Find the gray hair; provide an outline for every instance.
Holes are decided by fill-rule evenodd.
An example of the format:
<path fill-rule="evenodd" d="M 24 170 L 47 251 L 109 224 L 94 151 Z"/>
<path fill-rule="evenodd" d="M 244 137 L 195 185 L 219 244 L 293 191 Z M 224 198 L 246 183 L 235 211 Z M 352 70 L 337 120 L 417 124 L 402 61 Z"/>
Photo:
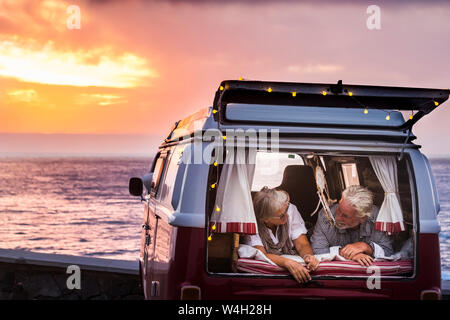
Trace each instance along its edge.
<path fill-rule="evenodd" d="M 256 193 L 253 199 L 253 203 L 257 220 L 258 232 L 264 247 L 267 252 L 273 254 L 288 254 L 292 255 L 296 254 L 292 240 L 290 239 L 289 230 L 289 221 L 288 221 L 277 229 L 277 236 L 279 240 L 278 244 L 274 244 L 269 233 L 269 231 L 263 220 L 274 217 L 275 212 L 279 211 L 289 200 L 289 195 L 285 190 L 270 189 L 266 186 Z"/>
<path fill-rule="evenodd" d="M 254 195 L 253 202 L 256 217 L 258 220 L 267 219 L 273 217 L 275 212 L 279 211 L 288 200 L 288 193 L 282 190 L 271 189 L 266 186 Z"/>
<path fill-rule="evenodd" d="M 346 200 L 350 205 L 355 208 L 358 217 L 361 218 L 366 217 L 370 217 L 373 207 L 373 193 L 365 187 L 357 185 L 353 185 L 348 187 L 344 190 L 342 194 L 342 198 Z"/>

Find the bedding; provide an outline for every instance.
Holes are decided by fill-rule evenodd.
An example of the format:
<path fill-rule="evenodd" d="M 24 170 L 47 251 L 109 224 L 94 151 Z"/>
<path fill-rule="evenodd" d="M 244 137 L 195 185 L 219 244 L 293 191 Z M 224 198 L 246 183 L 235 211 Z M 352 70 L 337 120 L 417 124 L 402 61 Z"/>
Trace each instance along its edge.
<path fill-rule="evenodd" d="M 320 275 L 343 276 L 369 276 L 373 274 L 373 271 L 368 270 L 368 267 L 362 266 L 358 263 L 353 261 L 322 261 L 314 272 L 311 272 L 311 275 L 319 276 Z M 267 262 L 253 259 L 243 258 L 239 258 L 236 262 L 236 267 L 239 271 L 247 273 L 285 275 L 289 275 L 289 272 L 285 269 Z M 412 260 L 398 260 L 396 261 L 376 261 L 371 265 L 379 267 L 381 276 L 406 274 L 413 270 Z"/>
<path fill-rule="evenodd" d="M 240 272 L 262 274 L 290 275 L 287 270 L 276 265 L 259 250 L 251 246 L 240 244 L 238 251 L 239 258 L 236 262 L 236 267 Z M 310 275 L 321 276 L 319 275 L 338 276 L 371 276 L 373 273 L 369 267 L 362 266 L 357 262 L 347 260 L 338 255 L 326 254 L 316 255 L 320 262 L 318 268 Z M 380 259 L 376 259 L 372 265 L 380 268 L 380 272 L 381 276 L 398 275 L 409 273 L 413 271 L 413 259 L 398 259 L 394 260 Z M 284 257 L 295 260 L 300 263 L 304 264 L 303 260 L 300 256 L 284 255 Z"/>

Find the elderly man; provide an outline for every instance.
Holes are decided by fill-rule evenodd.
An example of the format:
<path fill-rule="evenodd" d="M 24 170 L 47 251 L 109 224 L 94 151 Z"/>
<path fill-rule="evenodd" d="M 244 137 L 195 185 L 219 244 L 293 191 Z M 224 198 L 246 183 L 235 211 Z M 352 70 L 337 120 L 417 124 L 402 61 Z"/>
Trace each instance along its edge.
<path fill-rule="evenodd" d="M 321 210 L 311 238 L 311 243 L 315 255 L 320 254 L 331 253 L 333 256 L 338 254 L 347 259 L 359 262 L 362 266 L 370 266 L 375 258 L 379 258 L 392 255 L 392 246 L 389 237 L 383 232 L 375 230 L 375 223 L 379 209 L 373 205 L 373 194 L 367 189 L 361 186 L 352 185 L 344 190 L 339 204 L 335 205 L 330 208 L 332 213 L 335 218 L 335 223 L 331 224 L 326 218 L 323 209 Z"/>

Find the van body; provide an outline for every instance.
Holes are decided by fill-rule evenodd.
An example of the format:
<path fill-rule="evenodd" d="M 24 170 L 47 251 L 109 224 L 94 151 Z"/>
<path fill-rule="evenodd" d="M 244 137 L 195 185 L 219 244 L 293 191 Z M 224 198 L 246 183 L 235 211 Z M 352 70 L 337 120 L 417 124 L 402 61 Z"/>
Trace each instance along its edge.
<path fill-rule="evenodd" d="M 412 127 L 416 122 L 448 99 L 449 90 L 366 86 L 338 84 L 323 84 L 228 80 L 221 83 L 216 93 L 213 105 L 175 123 L 169 135 L 159 147 L 148 174 L 130 183 L 130 193 L 140 196 L 145 205 L 142 223 L 142 236 L 140 256 L 140 275 L 146 299 L 299 299 L 304 298 L 337 299 L 439 299 L 441 295 L 441 274 L 437 215 L 439 211 L 439 202 L 435 183 L 428 160 L 420 151 L 420 146 L 413 143 Z M 222 165 L 212 161 L 215 152 L 212 146 L 213 136 L 229 140 L 227 133 L 237 131 L 263 133 L 271 138 L 263 143 L 250 141 L 245 133 L 241 139 L 245 149 L 253 147 L 257 152 L 255 175 L 262 174 L 259 183 L 263 186 L 268 180 L 263 171 L 273 157 L 289 164 L 309 167 L 315 158 L 324 167 L 329 197 L 338 200 L 345 186 L 357 183 L 372 184 L 379 206 L 383 200 L 383 192 L 375 175 L 371 172 L 369 158 L 374 155 L 394 156 L 397 160 L 400 202 L 404 214 L 406 229 L 392 239 L 398 240 L 397 251 L 408 238 L 412 245 L 411 269 L 409 273 L 382 276 L 379 286 L 368 285 L 372 272 L 362 276 L 331 274 L 312 275 L 312 280 L 305 284 L 298 284 L 290 274 L 264 274 L 256 272 L 244 272 L 236 269 L 237 249 L 244 235 L 237 232 L 213 233 L 210 221 L 215 201 Z M 401 112 L 412 113 L 406 122 Z M 255 185 L 253 192 L 258 191 L 261 186 Z M 275 186 L 281 178 L 274 177 Z"/>

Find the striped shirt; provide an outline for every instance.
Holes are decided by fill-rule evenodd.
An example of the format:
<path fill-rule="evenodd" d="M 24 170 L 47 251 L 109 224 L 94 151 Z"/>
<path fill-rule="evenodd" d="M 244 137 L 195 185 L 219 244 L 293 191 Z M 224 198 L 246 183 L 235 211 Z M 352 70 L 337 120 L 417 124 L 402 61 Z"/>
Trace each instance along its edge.
<path fill-rule="evenodd" d="M 310 240 L 315 255 L 329 253 L 338 255 L 339 249 L 349 244 L 357 242 L 365 242 L 371 246 L 373 250 L 373 256 L 376 258 L 380 258 L 389 256 L 393 254 L 391 239 L 387 236 L 385 232 L 375 230 L 375 222 L 380 208 L 374 206 L 370 217 L 358 227 L 351 229 L 345 229 L 341 230 L 330 224 L 326 218 L 323 209 L 319 212 L 319 216 Z M 336 204 L 330 208 L 334 217 L 338 205 Z"/>

